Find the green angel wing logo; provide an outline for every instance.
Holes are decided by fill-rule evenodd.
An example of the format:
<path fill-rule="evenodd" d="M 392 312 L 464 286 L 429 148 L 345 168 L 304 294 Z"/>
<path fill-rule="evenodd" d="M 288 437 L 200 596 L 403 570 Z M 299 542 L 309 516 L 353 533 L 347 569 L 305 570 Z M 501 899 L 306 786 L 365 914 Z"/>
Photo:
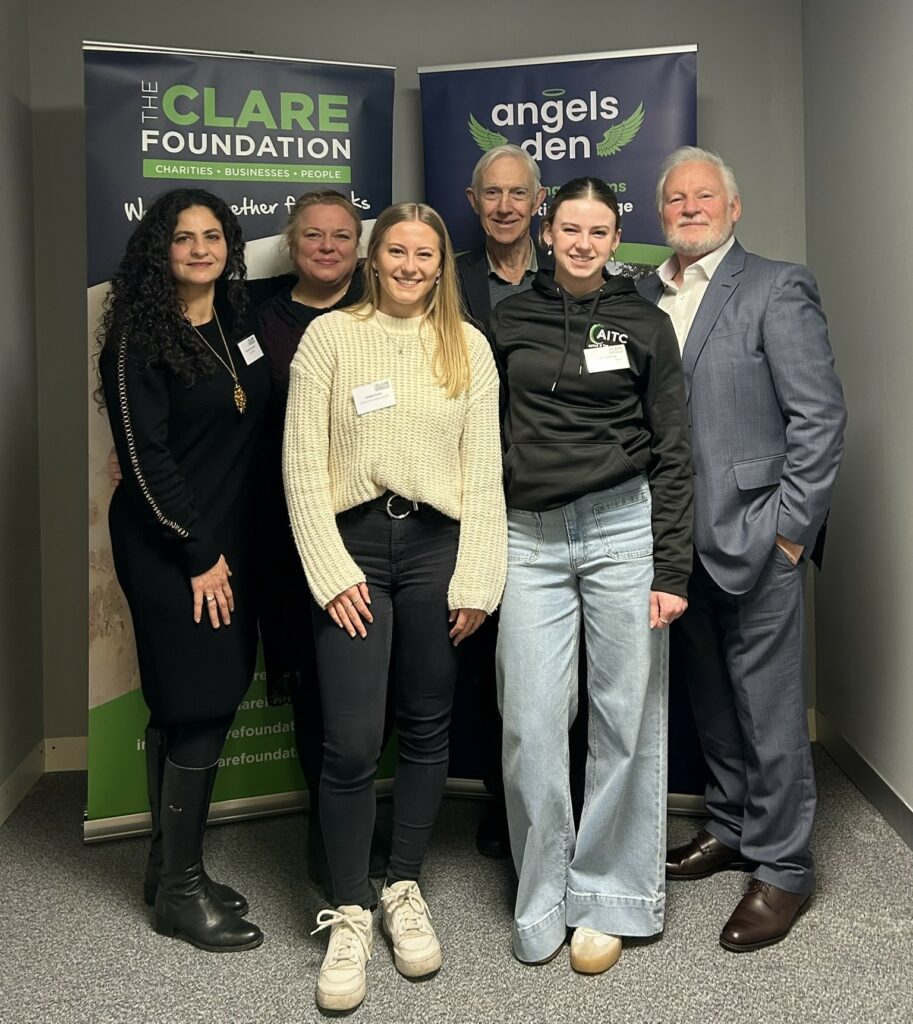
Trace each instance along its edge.
<path fill-rule="evenodd" d="M 641 127 L 644 119 L 644 109 L 642 101 L 632 114 L 623 121 L 605 131 L 603 139 L 596 144 L 596 151 L 599 156 L 607 157 L 615 154 L 634 139 Z"/>
<path fill-rule="evenodd" d="M 505 136 L 484 126 L 470 112 L 470 118 L 468 124 L 469 130 L 474 140 L 481 150 L 486 151 L 495 147 L 506 144 L 508 140 Z"/>

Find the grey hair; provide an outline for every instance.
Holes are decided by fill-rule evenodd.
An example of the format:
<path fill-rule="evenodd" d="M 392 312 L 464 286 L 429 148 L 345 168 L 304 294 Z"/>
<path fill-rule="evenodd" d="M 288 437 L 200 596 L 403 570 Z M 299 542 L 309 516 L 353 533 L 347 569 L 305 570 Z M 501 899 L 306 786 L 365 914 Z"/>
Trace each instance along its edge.
<path fill-rule="evenodd" d="M 473 170 L 471 185 L 472 190 L 477 197 L 480 191 L 482 178 L 485 172 L 494 161 L 502 157 L 511 157 L 519 159 L 526 167 L 532 186 L 533 193 L 537 193 L 541 187 L 541 178 L 539 166 L 527 151 L 520 147 L 513 144 L 505 144 L 487 150 L 478 161 Z"/>
<path fill-rule="evenodd" d="M 733 171 L 722 159 L 717 153 L 696 146 L 685 146 L 677 149 L 670 154 L 662 164 L 656 190 L 656 205 L 661 219 L 663 204 L 663 192 L 666 180 L 673 169 L 682 164 L 690 162 L 706 162 L 716 167 L 721 175 L 730 205 L 740 195 L 738 185 Z"/>

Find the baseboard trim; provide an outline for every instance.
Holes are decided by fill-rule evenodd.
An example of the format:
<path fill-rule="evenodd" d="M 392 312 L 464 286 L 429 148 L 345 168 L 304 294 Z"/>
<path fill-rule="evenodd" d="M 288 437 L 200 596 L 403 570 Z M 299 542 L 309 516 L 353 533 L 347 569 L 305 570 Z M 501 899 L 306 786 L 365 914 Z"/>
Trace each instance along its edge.
<path fill-rule="evenodd" d="M 35 784 L 44 772 L 45 741 L 40 741 L 35 747 L 0 786 L 0 825 L 2 825 L 20 802 Z"/>
<path fill-rule="evenodd" d="M 486 789 L 482 780 L 455 777 L 447 778 L 445 791 L 448 796 L 475 799 L 490 799 L 490 795 Z"/>
<path fill-rule="evenodd" d="M 49 772 L 72 771 L 83 771 L 87 769 L 88 763 L 88 740 L 86 736 L 46 738 L 44 742 L 45 751 L 44 758 L 44 771 Z"/>
<path fill-rule="evenodd" d="M 816 728 L 818 741 L 864 796 L 882 815 L 907 845 L 913 849 L 913 810 L 852 745 L 841 735 L 820 711 L 816 715 Z"/>
<path fill-rule="evenodd" d="M 690 794 L 669 793 L 667 797 L 667 811 L 671 814 L 677 814 L 689 816 L 702 816 L 705 812 L 705 802 L 702 796 Z"/>

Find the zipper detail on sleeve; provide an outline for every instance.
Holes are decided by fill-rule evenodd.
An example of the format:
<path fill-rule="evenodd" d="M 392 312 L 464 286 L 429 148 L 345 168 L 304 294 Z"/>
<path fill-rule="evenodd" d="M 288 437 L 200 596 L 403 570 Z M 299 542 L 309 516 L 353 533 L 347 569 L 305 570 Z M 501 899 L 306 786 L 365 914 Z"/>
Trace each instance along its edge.
<path fill-rule="evenodd" d="M 119 404 L 131 467 L 134 475 L 141 490 L 158 522 L 173 531 L 182 538 L 189 538 L 189 531 L 176 522 L 167 518 L 161 510 L 151 493 L 142 472 L 137 455 L 127 396 L 126 379 L 126 337 L 121 342 L 118 355 L 117 374 Z"/>

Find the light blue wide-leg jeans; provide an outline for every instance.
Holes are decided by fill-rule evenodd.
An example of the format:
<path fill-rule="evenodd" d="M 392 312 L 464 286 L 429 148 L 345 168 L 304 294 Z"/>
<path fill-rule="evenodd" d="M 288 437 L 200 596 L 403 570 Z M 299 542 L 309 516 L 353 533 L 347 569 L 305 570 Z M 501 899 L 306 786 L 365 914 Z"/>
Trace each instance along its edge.
<path fill-rule="evenodd" d="M 500 613 L 497 656 L 499 699 L 504 723 L 503 766 L 512 852 L 519 880 L 513 932 L 513 949 L 519 959 L 532 963 L 550 956 L 565 940 L 567 927 L 586 926 L 612 935 L 647 936 L 662 931 L 665 894 L 664 872 L 666 805 L 667 633 L 649 629 L 649 597 L 653 575 L 650 491 L 640 475 L 612 489 L 585 496 L 562 508 L 542 513 L 508 509 L 509 573 Z M 586 640 L 590 710 L 585 799 L 579 829 L 575 835 L 568 779 L 568 729 L 576 713 L 578 649 L 581 616 Z"/>

